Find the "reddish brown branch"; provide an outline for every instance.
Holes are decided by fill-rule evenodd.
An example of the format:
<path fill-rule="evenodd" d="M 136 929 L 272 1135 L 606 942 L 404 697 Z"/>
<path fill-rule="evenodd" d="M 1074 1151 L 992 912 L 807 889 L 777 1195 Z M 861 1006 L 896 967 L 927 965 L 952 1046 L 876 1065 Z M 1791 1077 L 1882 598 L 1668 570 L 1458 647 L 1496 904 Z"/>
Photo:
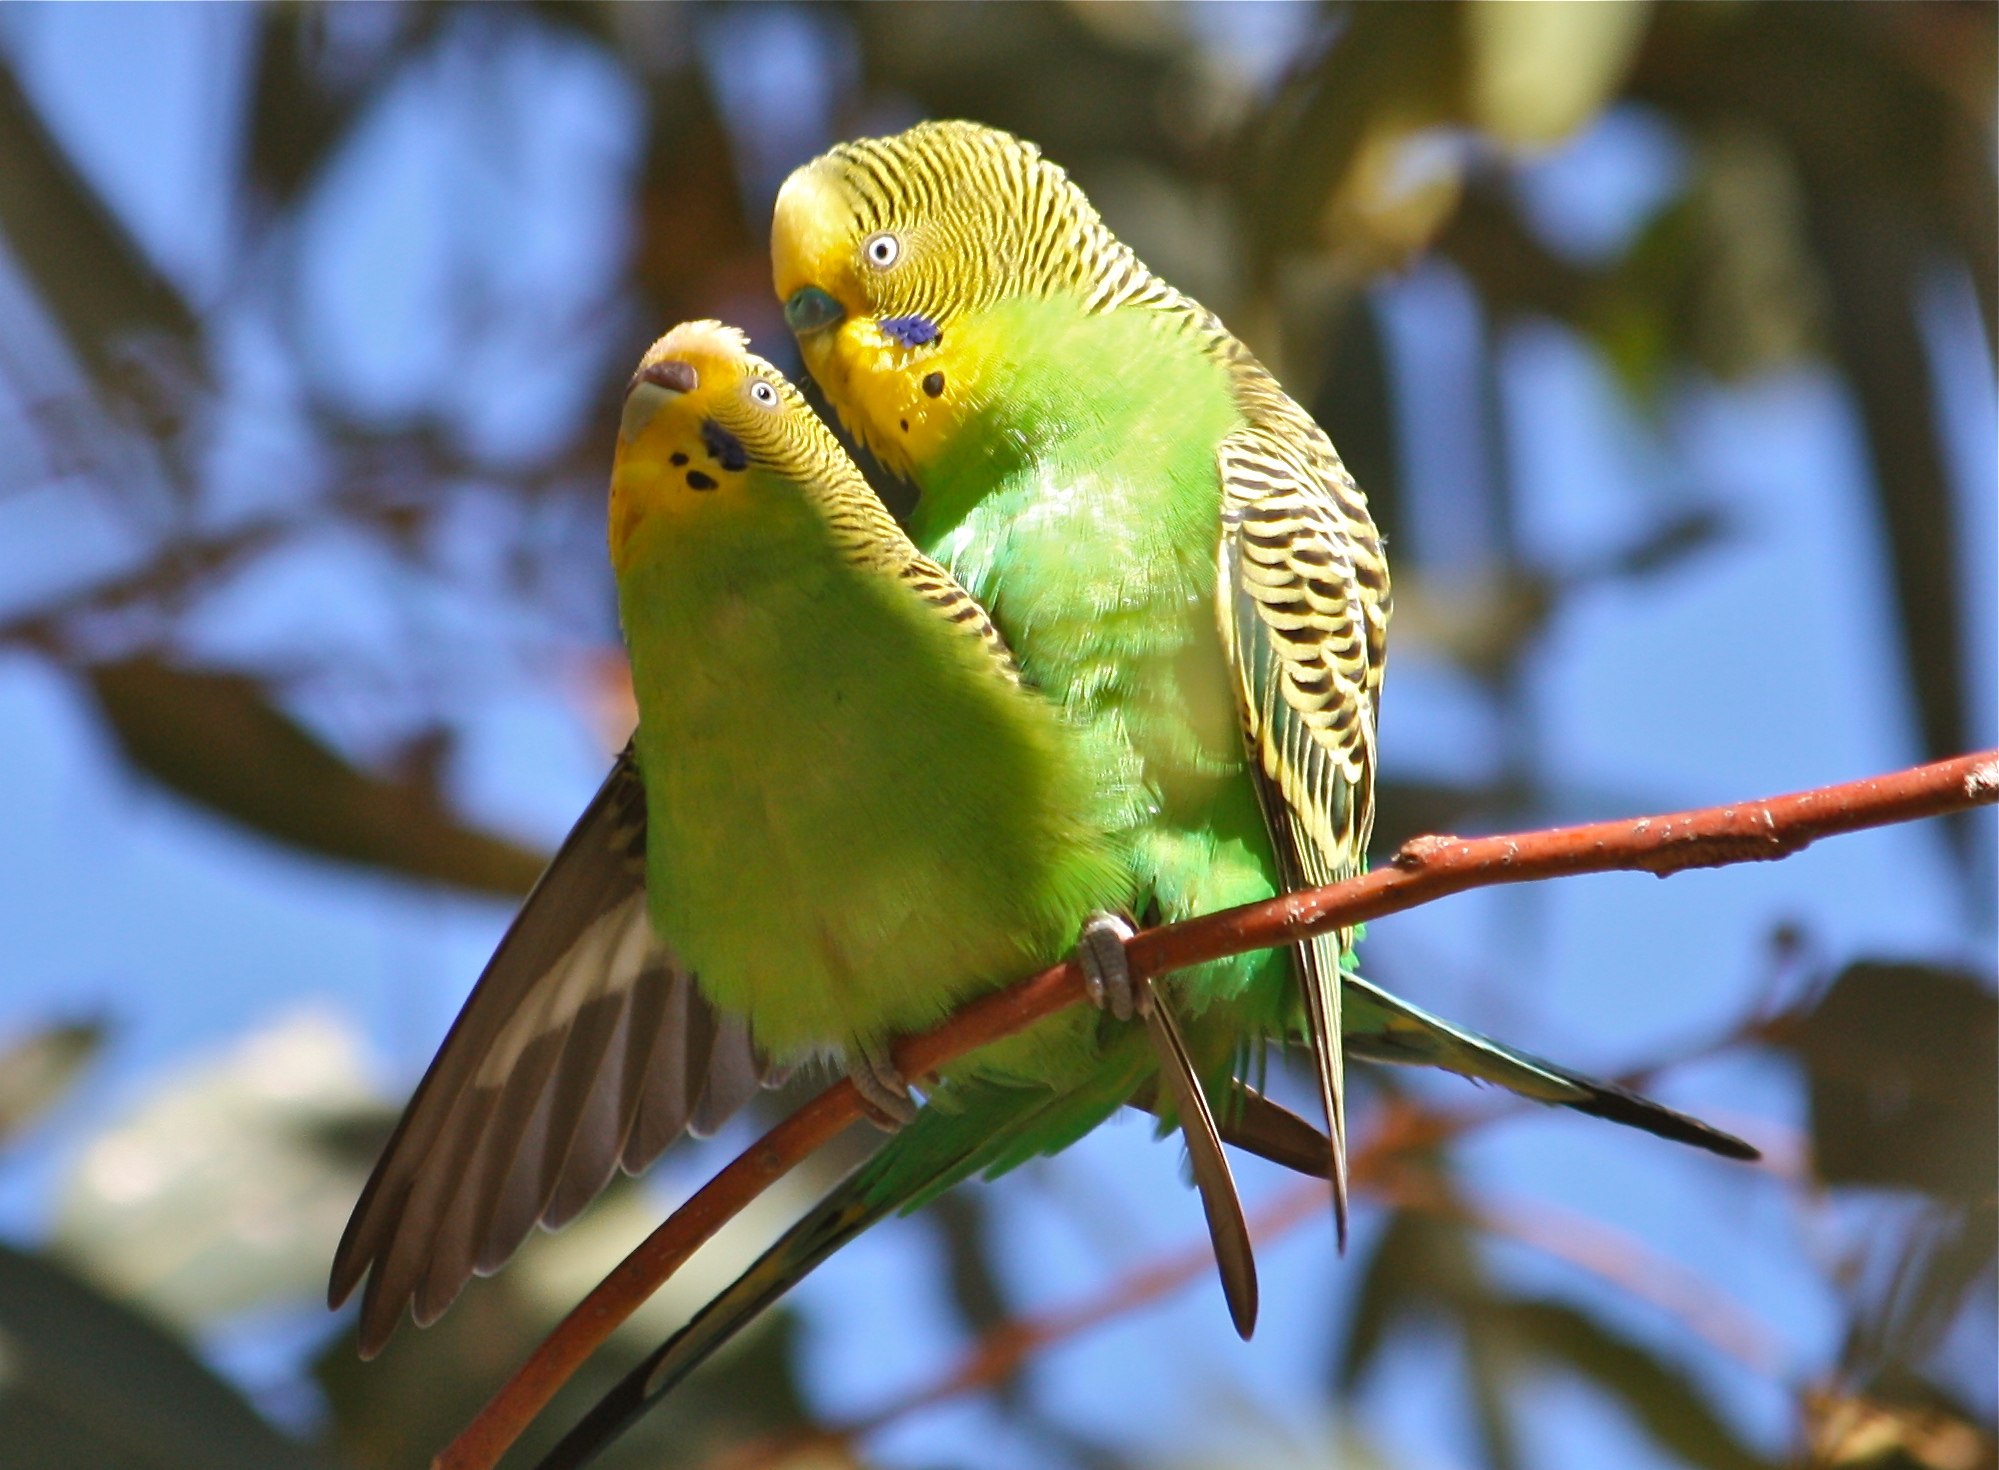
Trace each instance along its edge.
<path fill-rule="evenodd" d="M 1732 806 L 1514 835 L 1413 838 L 1385 866 L 1354 880 L 1141 932 L 1127 946 L 1133 973 L 1153 975 L 1317 935 L 1414 907 L 1471 888 L 1611 871 L 1647 871 L 1663 876 L 1686 869 L 1785 858 L 1821 837 L 1940 815 L 1999 801 L 1999 751 L 1988 751 L 1864 780 Z M 715 1231 L 788 1170 L 861 1115 L 859 1095 L 843 1080 L 803 1106 L 721 1171 L 632 1252 L 550 1335 L 462 1433 L 433 1462 L 437 1470 L 490 1470 L 577 1367 Z M 1082 976 L 1066 964 L 972 1002 L 940 1026 L 896 1045 L 894 1059 L 905 1076 L 921 1076 L 1084 997 Z"/>

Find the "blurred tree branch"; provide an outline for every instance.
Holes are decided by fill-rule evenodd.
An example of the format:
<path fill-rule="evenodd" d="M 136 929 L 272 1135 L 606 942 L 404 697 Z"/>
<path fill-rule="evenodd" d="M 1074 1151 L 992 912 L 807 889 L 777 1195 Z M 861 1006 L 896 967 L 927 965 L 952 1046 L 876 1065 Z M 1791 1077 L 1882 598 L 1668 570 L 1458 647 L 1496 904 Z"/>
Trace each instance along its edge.
<path fill-rule="evenodd" d="M 189 671 L 143 657 L 96 665 L 90 670 L 94 692 L 126 756 L 160 783 L 256 832 L 305 851 L 429 881 L 512 897 L 527 891 L 545 864 L 545 856 L 457 822 L 422 780 L 386 780 L 352 766 L 268 701 L 257 681 L 235 675 Z"/>
<path fill-rule="evenodd" d="M 1999 803 L 1999 751 L 1988 751 L 1864 780 L 1724 807 L 1512 835 L 1412 838 L 1387 865 L 1359 878 L 1140 932 L 1126 947 L 1134 974 L 1159 975 L 1223 957 L 1285 944 L 1416 907 L 1467 889 L 1594 873 L 1643 870 L 1663 877 L 1687 869 L 1786 858 L 1822 837 Z M 463 1432 L 433 1462 L 437 1470 L 489 1470 L 585 1359 L 704 1242 L 774 1181 L 862 1115 L 860 1098 L 844 1079 L 806 1103 L 713 1177 L 642 1243 L 559 1325 Z M 893 1060 L 905 1076 L 922 1077 L 964 1054 L 1085 998 L 1083 977 L 1074 963 L 1051 968 L 1011 988 L 980 997 L 936 1029 L 896 1044 Z"/>

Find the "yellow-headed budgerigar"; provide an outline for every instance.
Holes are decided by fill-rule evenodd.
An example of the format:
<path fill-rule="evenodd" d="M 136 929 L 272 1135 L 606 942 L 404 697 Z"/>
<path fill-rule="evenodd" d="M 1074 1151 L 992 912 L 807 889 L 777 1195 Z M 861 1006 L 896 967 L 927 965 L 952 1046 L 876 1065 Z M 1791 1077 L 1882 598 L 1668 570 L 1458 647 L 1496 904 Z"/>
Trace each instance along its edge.
<path fill-rule="evenodd" d="M 891 137 L 843 144 L 791 174 L 777 198 L 772 245 L 776 287 L 809 369 L 855 437 L 920 491 L 911 534 L 987 608 L 1028 681 L 1137 759 L 1148 800 L 1135 842 L 1139 914 L 1171 920 L 1361 873 L 1373 818 L 1376 729 L 1390 607 L 1389 569 L 1365 500 L 1323 432 L 1213 314 L 1150 272 L 1107 227 L 1078 187 L 1030 143 L 979 124 L 935 121 Z M 1750 1156 L 1748 1146 L 1678 1114 L 1441 1022 L 1350 973 L 1348 933 L 1174 977 L 1174 989 L 1196 1015 L 1220 1000 L 1268 1034 L 1309 1036 L 1333 1141 L 1336 1214 L 1346 1233 L 1343 1049 L 1365 1059 L 1435 1065 L 1731 1156 Z"/>
<path fill-rule="evenodd" d="M 407 1109 L 339 1244 L 329 1293 L 337 1306 L 368 1273 L 359 1332 L 364 1353 L 379 1348 L 409 1305 L 420 1323 L 441 1314 L 472 1274 L 497 1270 L 536 1224 L 561 1225 L 601 1190 L 618 1167 L 638 1171 L 681 1132 L 712 1129 L 753 1093 L 774 1064 L 837 1055 L 878 1110 L 906 1125 L 774 1253 L 765 1275 L 787 1283 L 859 1229 L 967 1177 L 1061 1148 L 1134 1099 L 1182 1122 L 1236 1323 L 1246 1334 L 1256 1306 L 1248 1242 L 1204 1092 L 1228 1087 L 1233 1029 L 1196 1017 L 1182 1031 L 1161 997 L 1138 990 L 1142 1027 L 1087 1008 L 1054 1016 L 947 1069 L 918 1113 L 887 1058 L 894 1037 L 933 1025 L 967 997 L 1060 960 L 1082 936 L 1087 970 L 1117 1006 L 1131 995 L 1112 916 L 1132 911 L 1132 837 L 1144 814 L 1130 753 L 1025 684 L 989 617 L 950 575 L 911 544 L 802 397 L 732 329 L 706 321 L 677 327 L 647 352 L 626 396 L 611 486 L 610 540 L 640 722 L 632 742 L 516 919 Z"/>

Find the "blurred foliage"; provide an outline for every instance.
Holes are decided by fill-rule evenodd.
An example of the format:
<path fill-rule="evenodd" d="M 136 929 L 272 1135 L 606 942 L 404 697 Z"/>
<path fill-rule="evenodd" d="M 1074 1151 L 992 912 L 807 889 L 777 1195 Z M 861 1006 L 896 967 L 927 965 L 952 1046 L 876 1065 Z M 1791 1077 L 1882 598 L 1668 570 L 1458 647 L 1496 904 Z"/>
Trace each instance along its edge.
<path fill-rule="evenodd" d="M 269 6 L 249 12 L 224 257 L 201 270 L 155 258 L 42 118 L 0 46 L 0 263 L 33 302 L 0 327 L 0 497 L 56 488 L 118 528 L 117 552 L 0 606 L 0 643 L 72 674 L 130 769 L 236 826 L 299 851 L 405 878 L 508 894 L 532 880 L 537 859 L 454 811 L 460 668 L 505 659 L 555 677 L 594 720 L 611 628 L 600 491 L 613 406 L 637 345 L 674 319 L 719 314 L 785 355 L 762 252 L 770 196 L 783 169 L 836 137 L 961 114 L 1021 131 L 1069 166 L 1149 262 L 1224 313 L 1329 427 L 1399 546 L 1397 649 L 1426 648 L 1485 689 L 1503 721 L 1536 641 L 1573 597 L 1609 585 L 1635 593 L 1738 533 L 1736 508 L 1703 487 L 1645 506 L 1630 542 L 1568 565 L 1520 544 L 1505 443 L 1474 445 L 1483 502 L 1452 509 L 1488 533 L 1475 566 L 1427 564 L 1402 534 L 1413 518 L 1377 282 L 1421 258 L 1467 291 L 1484 328 L 1477 367 L 1493 399 L 1509 330 L 1552 323 L 1598 353 L 1640 421 L 1656 426 L 1688 384 L 1747 384 L 1802 363 L 1835 373 L 1862 423 L 1921 752 L 1972 747 L 1953 509 L 1922 303 L 1939 282 L 1970 281 L 1988 349 L 1995 335 L 1994 7 L 1976 4 L 1743 4 L 1721 5 L 1319 5 L 1273 19 L 1284 60 L 1266 75 L 1214 37 L 1221 13 L 1150 5 Z M 338 1033 L 296 1022 L 156 1089 L 80 1149 L 46 1253 L 0 1252 L 0 1468 L 419 1464 L 651 1216 L 644 1196 L 626 1187 L 370 1367 L 339 1334 L 318 1354 L 317 1395 L 278 1432 L 183 1345 L 315 1299 L 331 1243 L 392 1108 L 371 1094 Z M 1566 1301 L 1516 1293 L 1490 1265 L 1480 1230 L 1449 1213 L 1403 1208 L 1378 1237 L 1336 1355 L 1338 1399 L 1357 1395 L 1388 1342 L 1443 1333 L 1487 1464 L 1524 1465 L 1515 1405 L 1525 1380 L 1550 1373 L 1584 1382 L 1671 1461 L 1736 1470 L 1773 1463 L 1990 1470 L 1990 1407 L 1960 1403 L 1933 1368 L 1952 1325 L 1990 1306 L 1994 1242 L 1994 1011 L 1989 979 L 1900 960 L 1857 963 L 1766 1028 L 1801 1073 L 1811 1106 L 1811 1176 L 1792 1202 L 1802 1221 L 1848 1209 L 1886 1211 L 1863 1249 L 1822 1263 L 1845 1306 L 1840 1347 L 1799 1374 L 1795 1443 L 1780 1450 L 1747 1440 L 1680 1356 Z M 356 207 L 349 167 L 390 110 L 507 83 L 524 56 L 598 67 L 631 132 L 613 223 L 624 237 L 564 304 L 507 300 L 497 244 L 434 203 L 462 274 L 452 310 L 426 327 L 438 375 L 387 408 L 344 388 L 310 310 L 312 260 L 329 214 Z M 387 602 L 460 607 L 367 658 L 335 639 L 246 648 L 213 636 L 234 591 L 328 541 L 363 549 L 395 584 Z M 618 1449 L 618 1465 L 744 1465 L 747 1442 L 810 1420 L 784 1314 Z M 1674 154 L 1673 185 L 1620 236 L 1579 246 L 1537 215 L 1523 177 L 1535 157 L 1610 118 L 1658 132 Z M 1481 787 L 1388 782 L 1379 837 L 1541 815 L 1561 800 L 1510 759 Z M 80 1022 L 14 1041 L 0 1057 L 0 1139 L 88 1077 L 101 1030 Z M 981 1195 L 962 1191 L 934 1211 L 958 1325 L 982 1333 L 1011 1312 Z M 472 410 L 484 363 L 556 356 L 569 375 L 542 431 L 508 437 Z M 826 107 L 787 125 L 740 88 L 776 17 L 818 54 Z M 224 473 L 243 415 L 282 418 L 284 494 L 245 497 Z M 246 409 L 236 348 L 247 327 L 275 334 L 294 380 Z M 630 1365 L 657 1329 L 646 1316 L 557 1403 L 557 1426 Z M 480 163 L 524 168 L 532 130 L 485 118 Z M 1036 1425 L 1058 1459 L 1128 1464 L 1043 1416 Z M 469 501 L 483 507 L 487 555 L 448 552 Z M 1449 1152 L 1412 1161 L 1448 1200 L 1459 1187 Z M 1345 1464 L 1401 1463 L 1343 1426 Z M 782 1463 L 849 1465 L 856 1450 L 818 1445 Z M 668 1315 L 721 1276 L 727 1262 L 690 1274 Z M 1025 1421 L 1033 1396 L 1014 1380 L 998 1389 Z"/>
<path fill-rule="evenodd" d="M 1757 1470 L 1771 1463 L 1746 1445 L 1676 1366 L 1640 1342 L 1562 1302 L 1510 1294 L 1489 1278 L 1475 1232 L 1447 1217 L 1403 1210 L 1392 1218 L 1365 1265 L 1359 1298 L 1338 1353 L 1340 1391 L 1351 1398 L 1393 1333 L 1422 1332 L 1432 1341 L 1440 1328 L 1453 1333 L 1486 1461 L 1496 1470 L 1525 1466 L 1514 1420 L 1519 1378 L 1535 1371 L 1557 1370 L 1582 1377 L 1615 1404 L 1675 1462 L 1710 1470 Z"/>
<path fill-rule="evenodd" d="M 240 675 L 184 670 L 144 657 L 96 663 L 88 671 L 101 710 L 131 765 L 179 794 L 264 835 L 317 854 L 409 876 L 509 895 L 526 892 L 546 859 L 507 842 L 466 829 L 448 814 L 435 791 L 419 780 L 389 781 L 358 771 L 271 704 L 257 681 Z"/>
<path fill-rule="evenodd" d="M 1826 1183 L 1904 1187 L 1970 1205 L 1999 1199 L 1999 1123 L 1983 1105 L 1999 1092 L 1999 999 L 1976 976 L 1921 965 L 1859 962 L 1846 968 L 1798 1025 L 1791 1039 L 1808 1075 L 1816 1172 Z"/>
<path fill-rule="evenodd" d="M 100 1293 L 53 1262 L 0 1246 L 0 1341 L 6 1344 L 6 1377 L 0 1391 L 0 1454 L 12 1470 L 270 1470 L 280 1466 L 315 1467 L 332 1463 L 275 1432 L 249 1405 L 201 1364 L 186 1345 L 140 1314 Z"/>
<path fill-rule="evenodd" d="M 1993 1463 L 1991 1429 L 1972 1432 L 1941 1391 L 1920 1375 L 1970 1301 L 1990 1298 L 1999 1262 L 1999 999 L 1977 976 L 1910 962 L 1859 961 L 1841 971 L 1803 1013 L 1777 1030 L 1804 1067 L 1810 1104 L 1814 1173 L 1820 1184 L 1897 1191 L 1907 1196 L 1908 1223 L 1871 1241 L 1838 1268 L 1853 1305 L 1841 1357 L 1841 1376 L 1864 1396 L 1819 1402 L 1812 1411 L 1821 1451 L 1832 1464 L 1932 1465 Z M 1984 1447 L 1968 1459 L 1951 1445 Z"/>

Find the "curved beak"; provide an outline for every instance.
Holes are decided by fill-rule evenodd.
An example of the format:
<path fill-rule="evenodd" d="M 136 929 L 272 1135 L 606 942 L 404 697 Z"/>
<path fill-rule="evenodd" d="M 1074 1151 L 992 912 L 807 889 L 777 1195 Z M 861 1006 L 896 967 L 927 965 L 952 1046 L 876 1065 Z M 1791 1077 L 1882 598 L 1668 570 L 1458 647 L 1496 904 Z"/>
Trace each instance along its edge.
<path fill-rule="evenodd" d="M 698 375 L 692 363 L 676 360 L 667 360 L 647 365 L 635 374 L 628 388 L 621 416 L 620 438 L 627 443 L 641 433 L 663 404 L 671 399 L 692 391 L 698 386 Z"/>
<path fill-rule="evenodd" d="M 805 336 L 836 326 L 846 317 L 846 311 L 831 294 L 816 286 L 804 286 L 793 292 L 784 305 L 784 314 L 787 324 L 796 335 Z"/>

